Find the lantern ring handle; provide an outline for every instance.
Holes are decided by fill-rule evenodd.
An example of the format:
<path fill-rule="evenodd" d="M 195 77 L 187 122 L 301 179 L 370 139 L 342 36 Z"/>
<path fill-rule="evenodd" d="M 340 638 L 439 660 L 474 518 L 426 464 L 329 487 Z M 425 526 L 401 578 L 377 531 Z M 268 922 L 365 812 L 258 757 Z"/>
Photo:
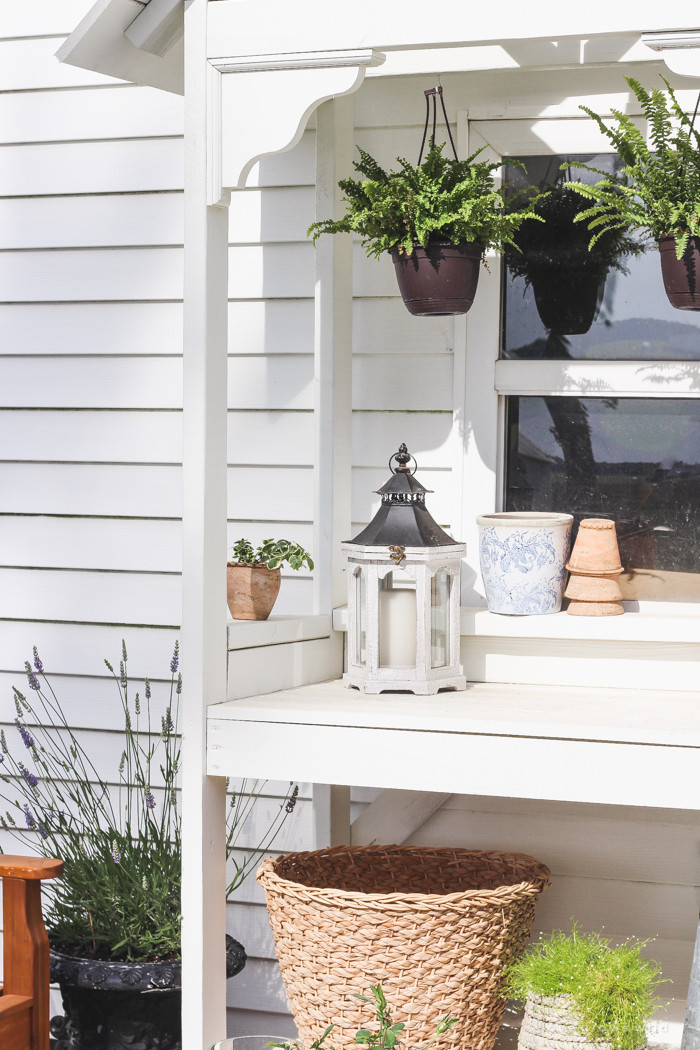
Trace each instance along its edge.
<path fill-rule="evenodd" d="M 400 468 L 396 468 L 396 469 L 392 466 L 392 462 L 397 454 L 395 454 L 390 457 L 388 464 L 390 470 L 392 474 L 396 474 Z M 412 475 L 417 471 L 418 467 L 417 461 L 413 455 L 409 453 L 410 459 L 412 459 L 414 463 L 414 469 L 411 471 L 406 471 Z"/>

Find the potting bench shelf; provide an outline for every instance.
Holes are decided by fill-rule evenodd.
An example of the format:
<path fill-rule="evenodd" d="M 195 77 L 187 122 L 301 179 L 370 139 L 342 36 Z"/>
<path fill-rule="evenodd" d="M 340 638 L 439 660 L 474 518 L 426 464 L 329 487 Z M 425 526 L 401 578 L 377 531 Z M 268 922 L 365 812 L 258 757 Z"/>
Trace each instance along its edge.
<path fill-rule="evenodd" d="M 700 693 L 644 691 L 473 683 L 463 692 L 445 692 L 429 698 L 397 693 L 370 696 L 343 687 L 339 679 L 212 705 L 208 708 L 207 771 L 209 775 L 301 780 L 317 783 L 639 806 L 700 809 L 700 783 L 697 772 L 700 749 Z"/>

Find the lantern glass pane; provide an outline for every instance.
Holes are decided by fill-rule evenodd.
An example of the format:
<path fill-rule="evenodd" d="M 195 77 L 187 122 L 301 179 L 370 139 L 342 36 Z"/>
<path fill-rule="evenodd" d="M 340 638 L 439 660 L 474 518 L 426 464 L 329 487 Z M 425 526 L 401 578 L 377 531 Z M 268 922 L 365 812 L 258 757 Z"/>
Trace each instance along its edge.
<path fill-rule="evenodd" d="M 403 570 L 390 571 L 380 582 L 379 599 L 379 631 L 380 667 L 414 667 L 416 662 L 416 646 L 417 624 L 415 581 Z"/>
<path fill-rule="evenodd" d="M 449 644 L 449 605 L 451 578 L 445 570 L 439 570 L 431 579 L 431 668 L 439 668 L 448 666 L 450 661 Z"/>
<path fill-rule="evenodd" d="M 367 621 L 366 598 L 366 577 L 364 572 L 360 569 L 355 572 L 356 601 L 356 636 L 355 653 L 357 665 L 366 666 L 367 648 Z"/>

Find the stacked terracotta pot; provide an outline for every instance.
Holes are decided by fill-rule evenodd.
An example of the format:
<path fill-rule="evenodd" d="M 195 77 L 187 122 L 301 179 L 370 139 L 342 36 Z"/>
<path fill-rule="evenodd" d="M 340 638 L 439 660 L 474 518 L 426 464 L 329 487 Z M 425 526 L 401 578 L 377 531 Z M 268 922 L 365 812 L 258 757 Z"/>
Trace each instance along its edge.
<path fill-rule="evenodd" d="M 624 571 L 621 563 L 614 520 L 592 518 L 582 520 L 567 568 L 571 574 L 565 593 L 570 600 L 568 611 L 570 615 L 593 616 L 606 616 L 619 615 L 624 612 L 618 577 Z"/>

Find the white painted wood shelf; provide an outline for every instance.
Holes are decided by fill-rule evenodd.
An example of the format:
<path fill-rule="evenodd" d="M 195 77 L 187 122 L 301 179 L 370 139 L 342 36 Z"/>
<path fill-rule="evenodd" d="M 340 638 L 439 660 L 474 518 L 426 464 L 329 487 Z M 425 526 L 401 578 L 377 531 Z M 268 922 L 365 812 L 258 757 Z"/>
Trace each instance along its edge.
<path fill-rule="evenodd" d="M 209 775 L 257 777 L 384 788 L 695 810 L 700 808 L 700 692 L 640 692 L 636 690 L 472 683 L 464 692 L 444 692 L 428 699 L 401 693 L 366 696 L 333 680 L 210 706 L 208 710 L 207 771 Z"/>

